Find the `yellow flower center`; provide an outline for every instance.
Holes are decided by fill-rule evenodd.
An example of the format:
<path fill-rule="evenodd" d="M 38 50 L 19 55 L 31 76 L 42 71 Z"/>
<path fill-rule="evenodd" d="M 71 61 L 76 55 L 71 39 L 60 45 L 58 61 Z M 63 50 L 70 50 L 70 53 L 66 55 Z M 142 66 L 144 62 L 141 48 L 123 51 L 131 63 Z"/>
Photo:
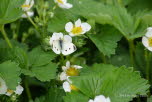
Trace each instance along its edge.
<path fill-rule="evenodd" d="M 72 29 L 72 33 L 75 34 L 80 34 L 82 31 L 82 27 L 75 27 Z"/>
<path fill-rule="evenodd" d="M 63 4 L 63 1 L 61 0 L 57 0 L 57 2 L 58 2 L 62 4 Z"/>
<path fill-rule="evenodd" d="M 78 76 L 79 74 L 79 70 L 75 68 L 71 67 L 72 68 L 67 69 L 66 74 L 69 76 Z"/>
<path fill-rule="evenodd" d="M 7 92 L 11 94 L 15 91 L 12 90 L 9 90 L 8 88 Z"/>
<path fill-rule="evenodd" d="M 22 8 L 26 8 L 24 7 L 30 8 L 30 5 L 22 5 Z"/>
<path fill-rule="evenodd" d="M 78 87 L 77 89 L 74 85 L 70 85 L 71 90 L 78 91 Z"/>
<path fill-rule="evenodd" d="M 149 46 L 152 47 L 152 37 L 150 37 L 149 39 L 148 37 Z"/>

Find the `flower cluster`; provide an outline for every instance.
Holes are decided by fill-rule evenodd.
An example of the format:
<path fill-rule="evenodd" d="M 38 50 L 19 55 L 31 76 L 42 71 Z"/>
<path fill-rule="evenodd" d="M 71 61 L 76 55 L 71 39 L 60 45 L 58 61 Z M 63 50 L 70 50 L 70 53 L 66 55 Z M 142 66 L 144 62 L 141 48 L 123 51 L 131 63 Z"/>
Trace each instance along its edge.
<path fill-rule="evenodd" d="M 82 70 L 82 67 L 77 65 L 70 65 L 70 63 L 68 60 L 66 63 L 66 64 L 67 65 L 62 67 L 63 72 L 59 75 L 61 76 L 59 76 L 61 81 L 65 81 L 63 84 L 63 88 L 65 91 L 66 92 L 71 92 L 71 90 L 73 90 L 77 91 L 78 90 L 73 84 L 72 86 L 72 81 L 69 80 L 69 77 L 72 76 L 79 76 L 80 70 L 81 68 Z"/>
<path fill-rule="evenodd" d="M 63 35 L 63 33 L 53 33 L 52 37 L 50 39 L 50 44 L 52 48 L 53 51 L 57 54 L 69 55 L 75 51 L 76 51 L 76 47 L 72 42 L 72 37 L 77 36 L 79 36 L 86 33 L 87 32 L 91 29 L 91 27 L 88 23 L 84 22 L 80 22 L 82 21 L 79 19 L 73 24 L 72 22 L 68 22 L 65 26 L 65 30 L 70 34 L 68 35 Z M 63 72 L 59 75 L 60 80 L 63 81 L 63 88 L 65 92 L 71 92 L 72 90 L 75 91 L 79 91 L 79 89 L 75 86 L 73 85 L 71 79 L 70 81 L 69 77 L 74 76 L 79 76 L 80 74 L 80 69 L 82 69 L 82 67 L 77 65 L 71 65 L 69 61 L 67 61 L 65 66 L 62 67 Z M 57 3 L 59 7 L 63 8 L 68 9 L 72 7 L 73 7 L 73 5 L 68 3 L 67 4 L 67 0 L 55 0 L 55 3 Z M 98 95 L 100 96 L 96 96 L 94 100 L 91 99 L 87 102 L 110 102 L 110 98 L 106 98 L 102 95 Z"/>
<path fill-rule="evenodd" d="M 8 88 L 4 80 L 0 77 L 0 94 L 4 94 L 8 96 L 10 96 L 15 93 L 17 95 L 21 95 L 24 89 L 23 88 L 21 85 L 19 85 L 15 88 L 17 89 L 15 90 L 8 89 Z"/>

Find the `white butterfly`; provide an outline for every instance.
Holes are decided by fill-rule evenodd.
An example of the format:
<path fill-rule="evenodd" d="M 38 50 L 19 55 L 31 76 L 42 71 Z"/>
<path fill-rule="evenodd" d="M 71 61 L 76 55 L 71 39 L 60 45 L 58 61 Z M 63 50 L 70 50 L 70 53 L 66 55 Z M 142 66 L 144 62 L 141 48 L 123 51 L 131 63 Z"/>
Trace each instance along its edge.
<path fill-rule="evenodd" d="M 68 55 L 76 51 L 76 47 L 72 42 L 72 38 L 68 35 L 64 35 L 61 33 L 53 33 L 52 37 L 50 39 L 50 45 L 52 46 L 52 50 L 57 54 L 61 54 L 62 53 L 64 55 Z"/>

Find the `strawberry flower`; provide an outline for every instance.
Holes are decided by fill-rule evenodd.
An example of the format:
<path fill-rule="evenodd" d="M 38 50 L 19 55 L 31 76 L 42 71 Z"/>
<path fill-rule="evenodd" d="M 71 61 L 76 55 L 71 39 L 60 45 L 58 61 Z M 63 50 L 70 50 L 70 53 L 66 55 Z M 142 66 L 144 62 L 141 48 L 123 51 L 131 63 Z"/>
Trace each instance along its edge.
<path fill-rule="evenodd" d="M 87 23 L 86 22 L 84 23 L 83 24 L 79 18 L 75 23 L 74 25 L 72 22 L 68 22 L 65 26 L 65 30 L 69 33 L 70 36 L 77 36 L 83 34 L 84 34 L 90 30 L 91 28 L 91 26 Z"/>

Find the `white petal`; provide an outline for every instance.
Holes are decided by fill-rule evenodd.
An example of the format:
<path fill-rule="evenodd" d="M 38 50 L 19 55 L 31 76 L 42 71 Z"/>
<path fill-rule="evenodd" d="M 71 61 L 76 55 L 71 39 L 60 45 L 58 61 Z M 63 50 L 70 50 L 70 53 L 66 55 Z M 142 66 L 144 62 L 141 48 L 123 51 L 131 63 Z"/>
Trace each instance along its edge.
<path fill-rule="evenodd" d="M 101 95 L 97 96 L 96 96 L 94 100 L 94 102 L 106 102 L 106 100 L 105 96 Z"/>
<path fill-rule="evenodd" d="M 72 37 L 77 36 L 71 32 L 68 34 Z"/>
<path fill-rule="evenodd" d="M 71 92 L 71 88 L 70 85 L 67 81 L 63 83 L 63 88 L 65 92 Z"/>
<path fill-rule="evenodd" d="M 76 28 L 77 27 L 80 27 L 81 25 L 81 19 L 78 19 L 75 23 Z"/>
<path fill-rule="evenodd" d="M 91 98 L 88 102 L 94 102 Z"/>
<path fill-rule="evenodd" d="M 28 11 L 26 16 L 25 12 L 21 17 L 23 18 L 27 18 L 27 15 L 30 17 L 34 16 L 34 12 L 32 11 Z"/>
<path fill-rule="evenodd" d="M 62 72 L 60 75 L 60 80 L 63 81 L 67 79 L 67 76 L 65 72 Z"/>
<path fill-rule="evenodd" d="M 147 30 L 147 31 L 151 31 L 152 33 L 152 27 L 148 27 Z"/>
<path fill-rule="evenodd" d="M 31 8 L 34 4 L 34 0 L 31 0 L 30 4 Z"/>
<path fill-rule="evenodd" d="M 79 18 L 75 23 L 76 28 L 77 27 L 80 27 L 81 25 L 81 20 Z"/>
<path fill-rule="evenodd" d="M 7 91 L 5 95 L 10 96 L 14 93 L 8 92 Z"/>
<path fill-rule="evenodd" d="M 73 6 L 73 5 L 69 3 L 65 3 L 65 8 L 68 9 L 72 8 Z"/>
<path fill-rule="evenodd" d="M 65 71 L 68 69 L 66 66 L 62 66 L 62 70 Z"/>
<path fill-rule="evenodd" d="M 148 47 L 149 46 L 149 42 L 147 37 L 143 36 L 145 37 L 142 37 L 142 42 L 145 47 Z"/>
<path fill-rule="evenodd" d="M 7 87 L 5 82 L 1 77 L 0 80 L 0 94 L 5 94 L 7 91 Z"/>
<path fill-rule="evenodd" d="M 71 36 L 67 35 L 64 36 L 64 41 L 67 42 L 71 43 L 72 41 L 72 40 Z"/>
<path fill-rule="evenodd" d="M 68 22 L 65 26 L 65 30 L 68 32 L 71 32 L 73 28 L 73 23 L 72 22 Z"/>
<path fill-rule="evenodd" d="M 82 66 L 74 65 L 72 66 L 77 69 L 82 69 L 83 67 Z"/>
<path fill-rule="evenodd" d="M 73 5 L 69 3 L 63 3 L 65 4 L 58 3 L 58 6 L 65 9 L 69 9 L 73 7 Z"/>
<path fill-rule="evenodd" d="M 30 10 L 34 4 L 34 0 L 26 0 L 24 4 L 22 5 L 30 5 L 30 7 L 22 7 L 23 10 L 26 11 Z"/>
<path fill-rule="evenodd" d="M 66 63 L 66 67 L 69 68 L 70 66 L 70 62 L 68 60 Z"/>
<path fill-rule="evenodd" d="M 150 28 L 147 28 L 147 31 L 145 35 L 147 36 L 145 37 L 152 37 L 152 27 L 148 27 Z"/>
<path fill-rule="evenodd" d="M 82 23 L 81 28 L 82 26 L 83 31 L 88 32 L 91 28 L 91 26 L 87 23 Z"/>
<path fill-rule="evenodd" d="M 16 87 L 15 94 L 20 95 L 21 95 L 24 89 L 21 85 L 19 85 Z"/>
<path fill-rule="evenodd" d="M 152 51 L 152 47 L 147 47 L 148 50 Z"/>
<path fill-rule="evenodd" d="M 106 102 L 111 102 L 110 98 L 108 97 Z"/>

